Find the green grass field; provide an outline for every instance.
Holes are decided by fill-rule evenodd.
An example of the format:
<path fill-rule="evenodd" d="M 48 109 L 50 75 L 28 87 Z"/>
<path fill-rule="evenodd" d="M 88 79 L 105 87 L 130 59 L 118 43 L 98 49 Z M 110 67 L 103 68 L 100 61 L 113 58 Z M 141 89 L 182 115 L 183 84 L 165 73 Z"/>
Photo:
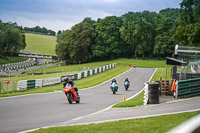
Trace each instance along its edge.
<path fill-rule="evenodd" d="M 5 59 L 0 58 L 0 64 L 6 64 L 19 62 L 27 60 L 27 58 L 23 57 L 7 57 L 9 58 Z"/>
<path fill-rule="evenodd" d="M 33 34 L 27 33 L 25 34 L 26 38 L 26 41 L 27 45 L 25 49 L 33 53 L 45 55 L 56 55 L 55 50 L 56 41 L 56 37 L 54 36 L 49 36 L 45 35 Z"/>
<path fill-rule="evenodd" d="M 72 126 L 54 127 L 45 129 L 41 129 L 31 132 L 34 133 L 81 133 L 164 133 L 175 127 L 183 122 L 200 113 L 198 110 L 197 112 L 193 112 L 183 113 L 179 114 L 167 115 L 152 117 L 138 119 L 124 120 L 116 121 L 112 122 L 108 122 L 97 124 L 82 125 Z"/>
<path fill-rule="evenodd" d="M 128 66 L 130 63 L 132 67 L 132 65 L 135 64 L 138 66 L 136 67 L 151 68 L 164 68 L 165 66 L 165 61 L 157 60 L 143 60 L 127 59 L 117 59 L 113 60 L 102 61 L 87 63 L 75 65 L 59 66 L 58 65 L 53 67 L 42 69 L 40 70 L 27 72 L 27 74 L 31 74 L 46 73 L 56 73 L 70 71 L 81 71 L 85 68 L 87 69 L 91 69 L 99 67 L 105 65 L 113 63 L 122 64 L 120 65 Z"/>

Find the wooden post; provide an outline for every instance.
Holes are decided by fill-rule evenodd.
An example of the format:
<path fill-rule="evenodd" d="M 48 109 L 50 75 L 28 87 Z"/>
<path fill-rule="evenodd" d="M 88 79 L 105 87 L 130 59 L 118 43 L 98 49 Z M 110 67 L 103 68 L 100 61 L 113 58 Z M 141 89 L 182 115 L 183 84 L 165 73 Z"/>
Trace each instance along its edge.
<path fill-rule="evenodd" d="M 162 95 L 162 77 L 160 77 L 160 87 L 159 94 Z"/>

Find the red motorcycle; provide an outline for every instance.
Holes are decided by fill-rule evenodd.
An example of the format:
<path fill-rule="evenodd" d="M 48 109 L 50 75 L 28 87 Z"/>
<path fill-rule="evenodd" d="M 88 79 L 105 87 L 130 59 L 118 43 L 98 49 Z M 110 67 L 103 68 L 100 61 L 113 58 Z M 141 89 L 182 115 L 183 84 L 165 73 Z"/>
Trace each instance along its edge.
<path fill-rule="evenodd" d="M 67 84 L 64 90 L 63 90 L 65 94 L 67 97 L 69 103 L 72 104 L 73 101 L 77 102 L 75 103 L 80 103 L 80 96 L 76 94 L 78 93 L 76 91 L 74 88 L 73 89 L 71 85 Z"/>

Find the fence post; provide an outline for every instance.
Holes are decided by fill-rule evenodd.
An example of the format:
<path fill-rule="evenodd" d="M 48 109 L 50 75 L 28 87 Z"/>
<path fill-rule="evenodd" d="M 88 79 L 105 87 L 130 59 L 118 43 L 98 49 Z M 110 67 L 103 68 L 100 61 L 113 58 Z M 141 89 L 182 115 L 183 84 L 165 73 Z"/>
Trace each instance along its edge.
<path fill-rule="evenodd" d="M 176 81 L 176 90 L 175 97 L 177 100 L 178 96 L 178 81 Z"/>

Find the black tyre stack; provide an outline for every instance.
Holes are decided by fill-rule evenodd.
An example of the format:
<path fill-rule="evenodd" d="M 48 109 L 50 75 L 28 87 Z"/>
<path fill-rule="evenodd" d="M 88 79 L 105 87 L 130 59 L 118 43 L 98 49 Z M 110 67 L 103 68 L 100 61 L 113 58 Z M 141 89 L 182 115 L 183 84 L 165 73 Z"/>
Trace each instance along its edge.
<path fill-rule="evenodd" d="M 159 83 L 157 82 L 151 82 L 149 83 L 148 84 L 148 99 L 149 97 L 148 103 L 151 104 L 159 104 Z"/>

